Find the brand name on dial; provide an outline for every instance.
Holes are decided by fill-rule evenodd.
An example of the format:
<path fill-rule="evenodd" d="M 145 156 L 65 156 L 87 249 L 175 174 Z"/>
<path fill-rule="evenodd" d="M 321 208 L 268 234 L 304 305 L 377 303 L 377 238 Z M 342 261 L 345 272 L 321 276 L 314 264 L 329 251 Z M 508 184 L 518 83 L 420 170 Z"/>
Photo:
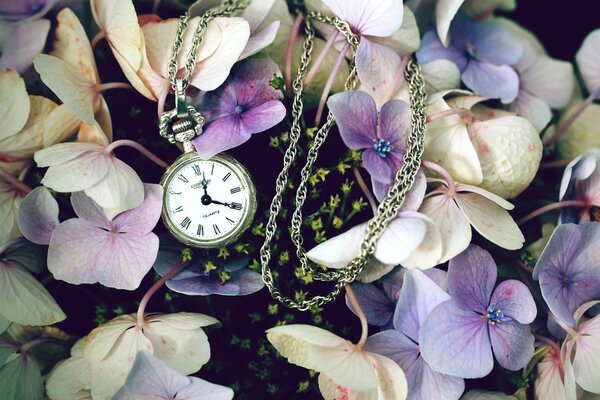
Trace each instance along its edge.
<path fill-rule="evenodd" d="M 210 213 L 203 215 L 204 218 L 207 218 L 212 216 L 215 215 L 219 214 L 221 212 L 218 210 L 216 211 L 214 211 Z"/>

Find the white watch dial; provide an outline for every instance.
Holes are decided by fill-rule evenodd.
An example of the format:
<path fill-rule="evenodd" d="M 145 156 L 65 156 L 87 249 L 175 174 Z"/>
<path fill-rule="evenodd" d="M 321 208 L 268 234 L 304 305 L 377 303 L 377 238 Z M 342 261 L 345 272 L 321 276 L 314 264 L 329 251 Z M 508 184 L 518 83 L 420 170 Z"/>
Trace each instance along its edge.
<path fill-rule="evenodd" d="M 253 214 L 254 199 L 249 178 L 243 172 L 221 157 L 216 157 L 209 160 L 194 158 L 175 167 L 163 184 L 164 188 L 164 213 L 171 231 L 175 233 L 178 238 L 205 247 L 212 247 L 211 244 L 218 242 L 238 232 Z"/>

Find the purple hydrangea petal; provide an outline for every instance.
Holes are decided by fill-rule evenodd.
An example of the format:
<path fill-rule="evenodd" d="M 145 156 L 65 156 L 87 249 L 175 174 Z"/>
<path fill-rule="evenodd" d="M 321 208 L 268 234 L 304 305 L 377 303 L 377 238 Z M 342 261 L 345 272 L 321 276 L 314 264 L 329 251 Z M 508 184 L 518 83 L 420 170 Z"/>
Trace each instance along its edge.
<path fill-rule="evenodd" d="M 252 134 L 263 132 L 273 127 L 279 123 L 285 118 L 286 110 L 282 102 L 278 100 L 271 100 L 258 105 L 254 106 L 241 114 L 241 134 L 244 138 L 247 134 L 248 138 Z"/>
<path fill-rule="evenodd" d="M 388 325 L 394 312 L 395 303 L 373 284 L 368 284 L 356 282 L 351 285 L 355 295 L 355 296 L 365 315 L 369 324 L 382 327 Z M 348 298 L 346 296 L 346 303 L 349 308 L 355 313 L 355 312 Z"/>
<path fill-rule="evenodd" d="M 459 11 L 455 16 L 451 23 L 450 30 L 451 44 L 457 47 L 466 51 L 467 47 L 473 44 L 476 27 L 478 23 L 468 16 L 465 12 Z"/>
<path fill-rule="evenodd" d="M 59 209 L 58 204 L 52 196 L 47 188 L 42 186 L 36 188 L 25 197 L 19 209 L 18 220 L 19 227 L 23 235 L 31 242 L 42 245 L 48 245 L 52 234 L 54 230 L 59 223 Z"/>
<path fill-rule="evenodd" d="M 45 14 L 56 4 L 58 0 L 36 0 L 30 1 L 0 0 L 0 19 L 11 21 L 19 21 L 25 19 L 37 17 Z"/>
<path fill-rule="evenodd" d="M 391 100 L 383 105 L 379 114 L 379 138 L 389 141 L 394 147 L 393 153 L 397 153 L 404 155 L 407 145 L 408 131 L 411 124 L 411 118 L 412 112 L 409 104 L 401 100 Z"/>
<path fill-rule="evenodd" d="M 166 283 L 167 287 L 173 291 L 187 295 L 202 296 L 206 296 L 216 294 L 227 296 L 235 296 L 239 294 L 240 290 L 238 285 L 229 283 L 223 284 L 219 280 L 212 276 L 207 276 L 199 275 L 195 277 L 186 279 L 171 280 Z"/>
<path fill-rule="evenodd" d="M 531 293 L 525 284 L 516 280 L 507 280 L 499 284 L 493 292 L 490 302 L 496 305 L 499 310 L 506 316 L 511 318 L 521 323 L 526 324 L 533 322 L 537 314 L 537 310 L 535 302 Z"/>
<path fill-rule="evenodd" d="M 368 148 L 363 152 L 362 159 L 365 168 L 374 180 L 384 183 L 389 183 L 393 180 L 393 175 L 396 171 L 394 165 L 388 159 L 383 157 L 372 148 Z"/>
<path fill-rule="evenodd" d="M 421 353 L 426 362 L 437 372 L 465 378 L 479 378 L 487 375 L 493 368 L 493 357 L 487 330 L 487 321 L 479 314 L 459 306 L 454 301 L 450 300 L 439 305 L 431 312 L 421 327 L 419 342 Z"/>
<path fill-rule="evenodd" d="M 519 78 L 517 73 L 512 67 L 505 65 L 496 65 L 481 61 L 471 60 L 462 74 L 462 79 L 466 86 L 477 94 L 481 96 L 497 99 L 501 99 L 505 103 L 510 103 L 516 99 L 519 91 Z"/>
<path fill-rule="evenodd" d="M 189 101 L 197 110 L 201 110 L 202 115 L 205 119 L 205 125 L 208 125 L 218 119 L 235 114 L 235 110 L 238 104 L 237 102 L 235 90 L 233 85 L 224 85 L 222 90 L 219 90 L 207 92 L 201 92 L 197 97 L 190 97 Z"/>
<path fill-rule="evenodd" d="M 448 60 L 452 62 L 462 71 L 466 68 L 468 62 L 468 58 L 465 51 L 455 46 L 451 43 L 448 47 L 444 47 L 435 31 L 430 31 L 424 34 L 419 50 L 416 52 L 418 61 L 422 64 L 426 64 L 432 61 L 442 59 Z"/>
<path fill-rule="evenodd" d="M 98 227 L 108 230 L 111 230 L 111 223 L 106 216 L 103 209 L 92 199 L 82 191 L 78 192 L 73 192 L 70 198 L 71 204 L 76 215 L 80 218 L 92 223 Z"/>
<path fill-rule="evenodd" d="M 269 82 L 275 76 L 282 76 L 277 64 L 270 59 L 262 58 L 258 59 L 251 59 L 241 63 L 235 70 L 232 85 L 236 94 L 237 104 L 249 108 L 253 108 L 272 100 L 283 100 L 283 93 L 271 86 Z"/>
<path fill-rule="evenodd" d="M 454 258 L 450 260 L 448 270 L 448 287 L 450 295 L 459 307 L 480 313 L 485 314 L 489 304 L 489 300 L 493 290 L 497 277 L 497 269 L 494 261 L 488 252 L 477 246 L 472 245 Z"/>
<path fill-rule="evenodd" d="M 433 309 L 440 304 L 450 299 L 450 296 L 420 270 L 407 270 L 404 275 L 404 280 L 398 302 L 395 309 L 393 322 L 394 328 L 406 335 L 414 341 L 418 343 L 420 329 L 421 325 Z"/>
<path fill-rule="evenodd" d="M 144 190 L 145 194 L 143 203 L 134 209 L 123 212 L 115 217 L 112 222 L 119 232 L 125 232 L 131 234 L 144 235 L 152 231 L 160 218 L 162 208 L 163 186 L 156 184 L 144 184 Z"/>
<path fill-rule="evenodd" d="M 396 75 L 400 73 L 401 63 L 400 56 L 392 49 L 384 45 L 373 42 L 364 37 L 361 40 L 356 52 L 356 67 L 359 79 L 362 84 L 361 90 L 365 91 L 373 97 L 379 107 L 389 91 L 396 89 L 391 87 L 391 85 L 397 85 L 396 81 Z"/>
<path fill-rule="evenodd" d="M 493 325 L 489 325 L 489 334 L 495 358 L 502 367 L 512 370 L 518 370 L 523 368 L 531 359 L 534 353 L 534 337 L 531 333 L 529 326 L 512 321 L 500 322 Z"/>
<path fill-rule="evenodd" d="M 31 67 L 34 57 L 43 51 L 50 28 L 50 21 L 46 19 L 40 19 L 38 20 L 25 21 L 16 25 L 4 49 L 0 58 L 0 69 L 8 68 L 17 70 L 21 74 Z"/>
<path fill-rule="evenodd" d="M 517 63 L 520 59 L 523 53 L 523 46 L 509 31 L 502 26 L 496 23 L 484 22 L 476 22 L 473 27 L 473 35 L 472 43 L 477 59 L 494 64 L 503 65 L 512 65 Z"/>
<path fill-rule="evenodd" d="M 197 152 L 202 159 L 209 159 L 219 153 L 236 147 L 244 143 L 250 138 L 250 134 L 243 135 L 240 131 L 241 129 L 239 116 L 235 115 L 231 115 L 216 120 L 207 127 L 201 135 L 196 137 L 192 141 Z"/>
<path fill-rule="evenodd" d="M 262 289 L 264 286 L 264 281 L 263 281 L 260 273 L 254 271 L 247 268 L 237 271 L 233 272 L 231 280 L 225 284 L 233 284 L 237 285 L 239 289 L 237 295 L 238 296 L 243 296 L 255 293 Z"/>
<path fill-rule="evenodd" d="M 372 97 L 366 93 L 357 91 L 334 94 L 328 99 L 327 104 L 335 119 L 342 139 L 348 148 L 355 150 L 370 148 L 374 145 L 377 138 L 377 111 L 375 103 Z"/>
<path fill-rule="evenodd" d="M 388 298 L 395 303 L 397 302 L 400 296 L 400 292 L 403 284 L 404 278 L 404 274 L 407 270 L 403 268 L 395 268 L 394 270 L 385 276 L 382 280 L 382 286 Z"/>
<path fill-rule="evenodd" d="M 557 227 L 537 262 L 533 272 L 533 278 L 539 280 L 542 294 L 551 311 L 561 320 L 570 325 L 574 325 L 575 321 L 572 315 L 576 308 L 586 301 L 600 297 L 600 254 L 597 250 L 600 239 L 600 224 L 596 222 L 591 222 L 579 225 L 571 224 L 562 224 Z"/>

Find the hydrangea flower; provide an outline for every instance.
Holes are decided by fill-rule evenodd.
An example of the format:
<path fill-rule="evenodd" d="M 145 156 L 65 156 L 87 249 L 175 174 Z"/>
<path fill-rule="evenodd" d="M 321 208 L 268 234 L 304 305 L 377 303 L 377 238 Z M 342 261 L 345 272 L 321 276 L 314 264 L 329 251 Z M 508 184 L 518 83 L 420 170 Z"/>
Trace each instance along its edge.
<path fill-rule="evenodd" d="M 145 400 L 151 398 L 157 400 L 163 399 L 168 400 L 172 399 L 183 400 L 231 400 L 234 393 L 230 388 L 214 384 L 195 377 L 189 377 L 182 375 L 159 359 L 144 350 L 137 353 L 135 361 L 123 386 L 112 399 L 117 400 Z"/>
<path fill-rule="evenodd" d="M 24 227 L 23 232 L 35 242 L 41 244 L 49 244 L 48 259 L 48 267 L 55 277 L 73 284 L 90 283 L 98 282 L 109 287 L 132 290 L 138 287 L 142 279 L 151 268 L 156 258 L 159 242 L 158 238 L 152 231 L 159 219 L 162 205 L 162 186 L 154 184 L 145 184 L 145 200 L 139 207 L 119 214 L 112 220 L 107 219 L 102 209 L 90 198 L 82 192 L 73 193 L 71 197 L 72 206 L 78 218 L 72 218 L 57 225 L 57 212 L 56 202 L 45 188 L 38 188 L 29 195 L 24 207 L 20 208 L 19 223 Z"/>
<path fill-rule="evenodd" d="M 344 142 L 351 150 L 363 150 L 362 157 L 363 164 L 373 179 L 382 183 L 388 183 L 392 182 L 397 170 L 401 167 L 406 150 L 411 111 L 410 106 L 401 100 L 393 100 L 383 105 L 379 114 L 374 101 L 369 94 L 358 91 L 352 92 L 339 93 L 330 97 L 327 104 L 335 119 Z"/>
<path fill-rule="evenodd" d="M 586 301 L 600 298 L 600 255 L 598 251 L 598 246 L 600 242 L 600 223 L 591 222 L 580 225 L 570 224 L 558 225 L 549 242 L 538 260 L 533 272 L 533 278 L 539 281 L 544 299 L 555 316 L 569 325 L 574 325 L 573 312 Z"/>
<path fill-rule="evenodd" d="M 451 299 L 442 303 L 433 309 L 421 327 L 419 338 L 420 350 L 424 359 L 435 371 L 450 375 L 466 378 L 482 378 L 492 371 L 495 358 L 502 367 L 512 370 L 518 370 L 524 367 L 532 358 L 534 351 L 534 338 L 528 325 L 536 318 L 537 310 L 532 295 L 522 282 L 515 280 L 502 281 L 494 291 L 494 287 L 497 277 L 497 268 L 490 254 L 477 246 L 471 245 L 468 249 L 450 261 L 448 269 L 448 288 Z"/>
<path fill-rule="evenodd" d="M 579 50 L 576 55 L 576 61 L 585 83 L 586 87 L 590 93 L 596 93 L 600 88 L 600 74 L 598 71 L 598 67 L 600 64 L 600 60 L 598 56 L 598 51 L 600 48 L 600 29 L 596 29 L 587 35 Z"/>
<path fill-rule="evenodd" d="M 591 221 L 600 221 L 600 149 L 592 149 L 587 151 L 569 163 L 565 170 L 561 183 L 559 196 L 561 201 L 577 200 L 583 202 L 586 206 L 578 207 L 567 207 L 562 210 L 560 217 L 560 223 L 577 223 Z"/>
<path fill-rule="evenodd" d="M 41 373 L 39 364 L 28 349 L 24 349 L 23 344 L 11 337 L 7 332 L 0 336 L 0 383 L 3 389 L 3 398 L 7 400 L 34 399 L 41 399 L 44 395 L 43 379 Z"/>
<path fill-rule="evenodd" d="M 198 153 L 202 158 L 207 159 L 219 153 L 236 147 L 248 141 L 252 134 L 263 132 L 275 126 L 285 118 L 286 111 L 282 101 L 283 93 L 270 85 L 270 81 L 276 76 L 282 76 L 276 64 L 268 59 L 250 59 L 237 66 L 229 78 L 219 90 L 206 93 L 192 100 L 192 104 L 198 109 L 202 111 L 207 123 L 202 134 L 197 137 L 192 141 Z"/>
<path fill-rule="evenodd" d="M 87 340 L 87 336 L 78 340 L 71 349 L 69 358 L 61 361 L 55 365 L 46 377 L 46 393 L 50 400 L 62 400 L 66 399 L 81 400 L 92 400 L 91 385 L 90 366 L 84 358 L 84 345 Z"/>
<path fill-rule="evenodd" d="M 462 79 L 466 86 L 479 95 L 491 98 L 499 98 L 505 103 L 510 103 L 517 97 L 519 89 L 519 78 L 516 72 L 511 66 L 517 63 L 521 57 L 523 50 L 522 45 L 503 27 L 497 23 L 473 21 L 465 13 L 458 13 L 454 19 L 450 27 L 451 42 L 446 48 L 440 40 L 436 32 L 430 31 L 424 35 L 417 57 L 420 63 L 425 64 L 435 60 L 444 59 L 452 61 L 461 72 Z"/>
<path fill-rule="evenodd" d="M 404 276 L 404 281 L 394 313 L 393 320 L 393 329 L 381 332 L 369 337 L 365 346 L 366 350 L 385 356 L 395 361 L 405 372 L 409 388 L 408 399 L 415 400 L 428 400 L 434 398 L 442 400 L 453 400 L 458 398 L 464 389 L 464 382 L 462 378 L 443 374 L 435 371 L 420 355 L 419 344 L 419 337 L 422 324 L 433 309 L 451 297 L 420 270 L 407 270 Z"/>
<path fill-rule="evenodd" d="M 201 263 L 194 263 L 185 268 L 182 272 L 166 282 L 167 287 L 176 292 L 188 295 L 197 295 L 206 296 L 214 294 L 228 296 L 245 296 L 256 292 L 263 288 L 264 284 L 260 274 L 247 268 L 249 257 L 244 257 L 237 260 L 225 263 L 221 269 L 211 263 L 208 268 Z M 153 269 L 163 276 L 177 266 L 181 261 L 180 254 L 164 251 L 160 251 Z"/>
<path fill-rule="evenodd" d="M 557 399 L 576 400 L 575 387 L 574 383 L 575 379 L 571 370 L 566 371 L 562 361 L 560 348 L 557 344 L 556 347 L 551 348 L 543 357 L 537 365 L 537 372 L 534 386 L 536 398 L 543 399 Z"/>
<path fill-rule="evenodd" d="M 323 329 L 308 325 L 295 324 L 297 325 L 285 325 L 272 328 L 267 331 L 267 338 L 279 353 L 291 363 L 299 366 L 319 372 L 319 388 L 325 400 L 362 398 L 376 400 L 399 399 L 406 398 L 407 388 L 404 373 L 398 365 L 387 357 L 366 351 L 358 346 L 334 334 Z"/>

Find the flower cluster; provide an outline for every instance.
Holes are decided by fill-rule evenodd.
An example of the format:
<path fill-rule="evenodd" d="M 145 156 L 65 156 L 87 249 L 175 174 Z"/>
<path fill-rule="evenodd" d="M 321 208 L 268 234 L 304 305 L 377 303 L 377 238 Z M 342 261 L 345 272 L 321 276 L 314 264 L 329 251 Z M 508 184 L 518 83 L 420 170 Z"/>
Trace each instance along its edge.
<path fill-rule="evenodd" d="M 296 392 L 308 398 L 384 400 L 522 399 L 577 400 L 600 396 L 600 103 L 600 29 L 588 34 L 572 62 L 552 58 L 532 32 L 506 17 L 516 1 L 434 0 L 311 0 L 291 11 L 286 0 L 197 1 L 187 9 L 180 1 L 155 0 L 152 5 L 132 0 L 0 1 L 0 234 L 0 383 L 3 399 L 227 399 L 292 398 Z M 196 55 L 186 99 L 205 118 L 201 133 L 191 143 L 202 161 L 230 151 L 247 161 L 258 186 L 258 214 L 241 239 L 220 249 L 193 249 L 170 238 L 159 218 L 165 203 L 159 177 L 170 165 L 160 157 L 175 155 L 160 141 L 155 122 L 170 102 L 173 75 L 181 77 L 192 48 Z M 404 169 L 416 117 L 414 91 L 426 93 L 426 130 L 420 167 L 399 211 L 392 215 L 373 246 L 364 246 L 371 219 L 395 191 Z M 341 275 L 368 249 L 371 257 L 352 283 L 337 286 L 346 296 L 332 317 L 319 306 L 310 307 L 308 317 L 284 309 L 266 295 L 265 283 L 292 292 L 293 301 L 307 300 L 311 282 Z M 292 179 L 285 188 L 277 174 L 283 158 L 292 174 L 302 167 L 293 157 L 315 158 L 320 149 L 319 166 L 303 170 L 300 189 Z M 301 238 L 292 231 L 293 250 L 280 238 L 288 227 L 266 232 L 274 207 L 304 231 Z M 283 201 L 269 209 L 275 179 L 280 190 L 298 191 L 292 210 Z M 278 243 L 271 252 L 272 276 L 265 274 L 263 239 L 271 235 Z M 209 10 L 218 15 L 207 22 L 199 43 L 193 34 Z M 425 85 L 417 89 L 410 73 L 417 62 Z M 171 61 L 173 43 L 181 35 L 175 71 Z M 187 30 L 180 32 L 178 14 L 188 12 Z M 346 339 L 355 333 L 353 314 L 360 320 L 360 339 Z M 300 134 L 298 147 L 287 149 L 292 134 Z M 554 168 L 565 168 L 561 182 L 555 182 Z M 325 145 L 323 124 L 333 128 Z M 285 368 L 287 362 L 309 370 Z M 220 333 L 208 339 L 216 325 Z M 213 10 L 226 4 L 228 12 Z"/>

